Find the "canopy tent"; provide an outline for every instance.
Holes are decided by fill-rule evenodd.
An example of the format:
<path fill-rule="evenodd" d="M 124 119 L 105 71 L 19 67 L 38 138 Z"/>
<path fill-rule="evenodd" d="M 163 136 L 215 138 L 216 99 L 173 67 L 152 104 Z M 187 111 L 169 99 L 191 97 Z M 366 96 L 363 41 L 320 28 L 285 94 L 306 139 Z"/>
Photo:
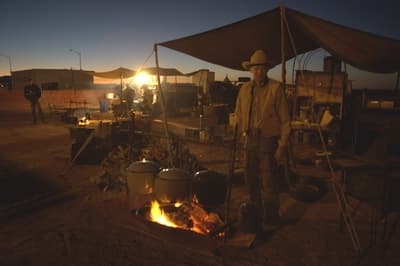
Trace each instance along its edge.
<path fill-rule="evenodd" d="M 161 76 L 182 76 L 186 74 L 184 74 L 178 70 L 174 68 L 163 68 L 151 67 L 147 68 L 144 68 L 140 70 L 143 71 L 151 75 L 157 75 L 159 74 Z"/>
<path fill-rule="evenodd" d="M 120 82 L 119 93 L 121 104 L 122 102 L 121 94 L 122 96 L 123 79 L 125 79 L 134 76 L 136 73 L 136 71 L 127 68 L 121 67 L 118 68 L 110 71 L 102 72 L 94 72 L 94 74 L 92 75 L 99 77 L 109 79 L 120 79 Z"/>
<path fill-rule="evenodd" d="M 136 73 L 136 71 L 127 68 L 121 67 L 118 68 L 110 71 L 102 72 L 94 72 L 94 76 L 95 76 L 108 79 L 122 79 L 134 76 Z"/>
<path fill-rule="evenodd" d="M 176 50 L 215 64 L 238 70 L 243 70 L 241 63 L 249 58 L 256 49 L 263 49 L 270 55 L 274 66 L 282 62 L 282 58 L 287 60 L 299 54 L 320 48 L 324 49 L 351 65 L 362 70 L 379 73 L 391 73 L 400 71 L 400 41 L 376 35 L 344 26 L 302 13 L 285 7 L 282 17 L 280 8 L 276 8 L 249 18 L 218 28 L 201 33 L 157 44 L 172 49 Z M 282 31 L 282 21 L 286 29 Z"/>
<path fill-rule="evenodd" d="M 138 72 L 142 71 L 147 73 L 148 74 L 152 75 L 169 76 L 182 76 L 187 75 L 174 68 L 159 68 L 159 72 L 158 73 L 157 67 L 153 67 L 143 68 L 139 70 L 132 70 L 127 68 L 121 67 L 110 71 L 102 72 L 94 72 L 93 75 L 99 77 L 109 79 L 123 79 L 135 76 Z"/>

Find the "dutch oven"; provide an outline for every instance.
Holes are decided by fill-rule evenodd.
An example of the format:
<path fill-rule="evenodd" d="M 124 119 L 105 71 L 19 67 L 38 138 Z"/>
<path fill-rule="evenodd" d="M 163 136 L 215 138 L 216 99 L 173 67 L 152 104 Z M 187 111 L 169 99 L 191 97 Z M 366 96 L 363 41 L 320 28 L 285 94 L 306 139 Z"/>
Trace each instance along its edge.
<path fill-rule="evenodd" d="M 193 193 L 198 200 L 200 204 L 207 205 L 213 205 L 222 204 L 225 202 L 226 194 L 227 189 L 226 176 L 217 172 L 209 170 L 202 170 L 195 173 L 193 183 Z"/>
<path fill-rule="evenodd" d="M 160 171 L 157 176 L 154 183 L 154 192 L 156 199 L 162 203 L 170 203 L 181 202 L 187 200 L 191 200 L 192 196 L 192 175 L 185 170 L 177 168 L 167 168 Z"/>
<path fill-rule="evenodd" d="M 138 209 L 143 207 L 146 202 L 150 200 L 151 195 L 154 190 L 154 180 L 156 176 L 160 169 L 160 167 L 156 162 L 150 161 L 142 160 L 144 161 L 138 161 L 131 163 L 127 169 L 127 177 L 128 191 L 130 207 L 133 209 Z"/>

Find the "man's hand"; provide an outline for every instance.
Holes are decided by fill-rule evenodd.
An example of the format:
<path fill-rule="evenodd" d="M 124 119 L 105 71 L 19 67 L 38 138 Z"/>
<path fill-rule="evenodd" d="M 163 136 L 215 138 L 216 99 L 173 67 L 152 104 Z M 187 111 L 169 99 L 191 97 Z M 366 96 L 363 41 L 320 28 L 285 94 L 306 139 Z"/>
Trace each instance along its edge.
<path fill-rule="evenodd" d="M 284 164 L 286 159 L 286 151 L 287 147 L 285 146 L 283 146 L 279 145 L 276 151 L 274 156 L 276 161 L 277 161 L 278 164 Z"/>

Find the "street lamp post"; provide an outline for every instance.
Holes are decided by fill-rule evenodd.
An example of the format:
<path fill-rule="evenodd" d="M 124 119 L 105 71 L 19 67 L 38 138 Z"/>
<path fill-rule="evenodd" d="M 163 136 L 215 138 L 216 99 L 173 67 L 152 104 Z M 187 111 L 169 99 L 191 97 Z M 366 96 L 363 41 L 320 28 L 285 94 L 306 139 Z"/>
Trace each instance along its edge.
<path fill-rule="evenodd" d="M 73 49 L 69 49 L 69 51 L 73 52 L 77 54 L 78 54 L 79 58 L 80 71 L 82 71 L 82 64 L 81 57 L 81 53 Z"/>

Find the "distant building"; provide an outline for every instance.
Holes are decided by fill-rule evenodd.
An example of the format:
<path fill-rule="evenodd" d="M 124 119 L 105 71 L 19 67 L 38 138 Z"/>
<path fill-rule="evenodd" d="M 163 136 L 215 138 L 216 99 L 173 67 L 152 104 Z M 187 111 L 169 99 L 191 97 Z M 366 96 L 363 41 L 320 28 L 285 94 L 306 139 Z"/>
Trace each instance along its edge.
<path fill-rule="evenodd" d="M 12 90 L 11 77 L 9 76 L 1 76 L 0 79 L 0 88 L 6 88 L 10 90 L 11 88 Z"/>
<path fill-rule="evenodd" d="M 59 89 L 87 89 L 93 87 L 93 71 L 78 70 L 66 69 L 31 69 L 27 70 L 13 71 L 11 77 L 13 88 L 20 89 L 24 87 L 27 78 L 32 78 L 33 82 L 40 85 L 44 89 L 52 90 Z"/>

